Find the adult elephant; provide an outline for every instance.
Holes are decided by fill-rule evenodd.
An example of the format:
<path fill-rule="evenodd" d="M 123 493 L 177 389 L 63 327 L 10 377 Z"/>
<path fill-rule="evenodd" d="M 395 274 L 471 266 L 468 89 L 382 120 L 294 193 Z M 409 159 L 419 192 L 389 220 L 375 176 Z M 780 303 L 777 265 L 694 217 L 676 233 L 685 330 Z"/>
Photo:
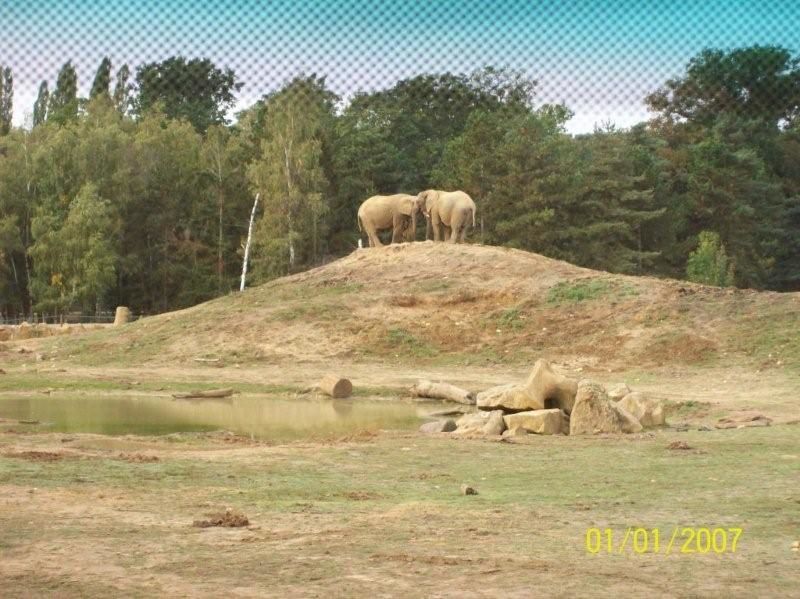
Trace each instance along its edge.
<path fill-rule="evenodd" d="M 475 227 L 476 206 L 471 197 L 463 191 L 424 190 L 417 196 L 424 205 L 423 210 L 428 222 L 428 230 L 433 229 L 434 241 L 444 240 L 452 243 L 463 242 L 470 224 Z"/>
<path fill-rule="evenodd" d="M 405 232 L 407 240 L 413 241 L 416 233 L 417 221 L 417 214 L 423 211 L 423 201 L 417 196 L 405 194 L 396 194 L 392 195 L 378 195 L 370 197 L 362 203 L 358 211 L 358 222 L 359 230 L 367 233 L 371 247 L 383 246 L 376 232 L 381 230 L 392 229 L 392 243 L 398 242 Z"/>

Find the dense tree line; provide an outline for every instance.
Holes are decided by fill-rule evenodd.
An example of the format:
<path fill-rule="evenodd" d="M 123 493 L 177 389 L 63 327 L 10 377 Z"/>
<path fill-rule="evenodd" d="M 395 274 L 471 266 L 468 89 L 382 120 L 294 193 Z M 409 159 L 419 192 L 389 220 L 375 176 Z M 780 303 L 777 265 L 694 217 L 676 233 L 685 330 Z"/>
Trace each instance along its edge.
<path fill-rule="evenodd" d="M 32 114 L 32 126 L 12 128 L 13 77 L 9 68 L 0 68 L 0 310 L 7 315 L 94 310 L 124 304 L 145 313 L 181 308 L 235 289 L 249 213 L 255 194 L 262 198 L 252 252 L 253 283 L 303 269 L 352 250 L 357 244 L 356 211 L 361 201 L 373 193 L 415 192 L 428 188 L 464 189 L 477 201 L 479 225 L 472 237 L 488 244 L 508 245 L 614 272 L 680 277 L 712 284 L 787 290 L 800 290 L 800 62 L 781 47 L 752 47 L 728 52 L 708 50 L 693 58 L 682 76 L 667 82 L 646 99 L 655 119 L 623 131 L 607 124 L 591 134 L 570 137 L 563 128 L 572 115 L 567 106 L 537 104 L 536 83 L 512 71 L 487 68 L 469 75 L 419 75 L 378 92 L 357 94 L 345 105 L 320 76 L 299 76 L 228 121 L 240 83 L 233 72 L 203 60 L 177 57 L 131 70 L 124 64 L 115 74 L 107 57 L 99 66 L 88 98 L 78 97 L 78 75 L 69 61 L 60 69 L 52 89 L 43 81 Z"/>

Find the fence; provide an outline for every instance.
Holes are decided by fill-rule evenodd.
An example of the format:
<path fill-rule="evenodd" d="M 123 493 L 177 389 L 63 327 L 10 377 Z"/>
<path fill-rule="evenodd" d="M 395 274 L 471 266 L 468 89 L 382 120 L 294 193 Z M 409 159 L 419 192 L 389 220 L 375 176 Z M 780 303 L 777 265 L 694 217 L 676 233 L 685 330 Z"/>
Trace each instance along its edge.
<path fill-rule="evenodd" d="M 110 324 L 114 322 L 115 316 L 115 312 L 107 312 L 105 311 L 91 314 L 79 313 L 70 313 L 54 315 L 50 314 L 40 314 L 34 313 L 27 316 L 20 316 L 10 317 L 0 314 L 0 325 L 19 325 L 25 322 L 32 325 L 37 324 Z M 130 314 L 129 322 L 136 320 L 142 316 Z"/>

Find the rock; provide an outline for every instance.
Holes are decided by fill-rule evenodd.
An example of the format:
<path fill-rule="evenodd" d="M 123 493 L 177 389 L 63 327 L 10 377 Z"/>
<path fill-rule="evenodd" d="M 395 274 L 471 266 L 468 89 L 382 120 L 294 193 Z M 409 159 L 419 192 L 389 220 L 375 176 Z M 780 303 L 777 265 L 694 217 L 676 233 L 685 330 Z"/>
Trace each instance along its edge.
<path fill-rule="evenodd" d="M 469 495 L 477 495 L 478 493 L 476 489 L 466 484 L 462 484 L 461 487 L 461 494 L 466 496 Z"/>
<path fill-rule="evenodd" d="M 438 420 L 426 423 L 420 426 L 419 431 L 425 433 L 448 433 L 457 429 L 456 424 L 454 420 L 450 419 L 446 419 L 444 420 Z"/>
<path fill-rule="evenodd" d="M 666 421 L 662 404 L 657 400 L 650 398 L 639 392 L 630 392 L 616 404 L 637 418 L 643 427 L 653 427 L 666 425 Z"/>
<path fill-rule="evenodd" d="M 602 386 L 587 380 L 579 382 L 575 403 L 570 418 L 570 435 L 583 434 L 616 433 L 636 433 L 642 431 L 642 426 L 635 417 L 609 399 L 607 394 Z"/>
<path fill-rule="evenodd" d="M 626 383 L 622 383 L 617 385 L 608 391 L 608 395 L 611 400 L 616 402 L 622 399 L 627 395 L 631 393 L 632 391 Z"/>
<path fill-rule="evenodd" d="M 769 426 L 773 420 L 758 412 L 750 411 L 744 411 L 720 419 L 715 426 L 719 429 L 741 428 L 763 426 Z"/>
<path fill-rule="evenodd" d="M 547 360 L 539 359 L 535 364 L 530 376 L 524 384 L 518 385 L 504 385 L 488 389 L 478 394 L 477 399 L 477 404 L 480 409 L 487 410 L 501 409 L 507 411 L 525 411 L 558 408 L 569 414 L 575 401 L 575 397 L 577 390 L 577 382 L 555 372 Z"/>
<path fill-rule="evenodd" d="M 507 429 L 521 429 L 527 432 L 538 434 L 552 435 L 570 431 L 567 427 L 566 431 L 563 427 L 565 416 L 561 409 L 550 409 L 548 410 L 538 410 L 522 412 L 505 415 L 504 420 Z"/>
<path fill-rule="evenodd" d="M 517 437 L 525 437 L 529 435 L 528 431 L 522 428 L 515 428 L 509 429 L 503 432 L 502 437 L 506 439 Z"/>
<path fill-rule="evenodd" d="M 705 425 L 701 425 L 697 430 L 701 432 L 708 432 L 714 430 L 710 427 Z"/>
<path fill-rule="evenodd" d="M 35 356 L 35 361 L 40 362 L 47 360 L 47 355 L 44 353 L 36 353 Z"/>
<path fill-rule="evenodd" d="M 480 411 L 467 414 L 458 419 L 456 423 L 457 427 L 456 434 L 501 435 L 506 428 L 503 418 L 503 413 L 500 409 L 490 412 Z"/>

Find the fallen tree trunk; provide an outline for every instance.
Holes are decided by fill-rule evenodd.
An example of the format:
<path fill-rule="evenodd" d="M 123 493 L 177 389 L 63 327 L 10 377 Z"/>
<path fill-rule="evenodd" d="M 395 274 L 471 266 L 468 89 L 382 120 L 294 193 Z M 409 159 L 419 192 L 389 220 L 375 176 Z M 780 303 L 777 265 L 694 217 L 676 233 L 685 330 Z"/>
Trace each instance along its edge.
<path fill-rule="evenodd" d="M 213 398 L 223 398 L 232 396 L 234 394 L 234 390 L 230 388 L 222 388 L 224 389 L 201 390 L 191 391 L 184 393 L 175 393 L 171 395 L 177 399 L 190 399 Z"/>
<path fill-rule="evenodd" d="M 476 401 L 474 393 L 457 387 L 447 383 L 437 383 L 426 380 L 419 380 L 411 389 L 411 393 L 415 396 L 436 399 L 441 399 L 469 405 L 474 405 Z"/>
<path fill-rule="evenodd" d="M 324 376 L 318 385 L 318 388 L 324 393 L 334 398 L 348 398 L 352 393 L 352 383 L 347 379 L 329 373 L 328 375 Z"/>

